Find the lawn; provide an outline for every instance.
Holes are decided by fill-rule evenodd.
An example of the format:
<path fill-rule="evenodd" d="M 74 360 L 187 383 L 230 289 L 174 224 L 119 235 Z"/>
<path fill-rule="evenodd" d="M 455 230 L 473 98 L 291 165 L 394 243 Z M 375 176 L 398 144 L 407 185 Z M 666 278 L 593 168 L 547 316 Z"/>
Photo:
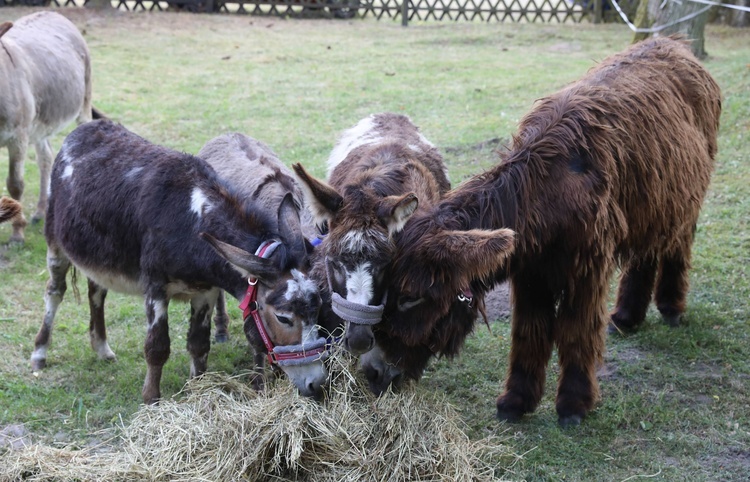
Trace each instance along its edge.
<path fill-rule="evenodd" d="M 628 46 L 632 34 L 622 25 L 559 25 L 452 23 L 412 23 L 407 29 L 391 21 L 288 20 L 245 16 L 115 12 L 107 16 L 82 9 L 59 9 L 83 30 L 94 60 L 94 104 L 107 115 L 155 143 L 195 154 L 208 139 L 229 131 L 239 131 L 268 143 L 286 164 L 301 162 L 316 176 L 325 176 L 325 162 L 338 134 L 371 112 L 392 111 L 407 114 L 444 153 L 454 185 L 496 162 L 495 150 L 508 141 L 520 118 L 538 98 L 579 77 L 597 61 Z M 639 334 L 608 339 L 606 361 L 600 372 L 602 402 L 580 427 L 564 430 L 557 427 L 554 406 L 556 366 L 551 364 L 546 393 L 537 411 L 516 424 L 498 423 L 493 414 L 507 364 L 510 328 L 508 318 L 492 320 L 489 330 L 480 324 L 459 358 L 434 362 L 416 390 L 443 393 L 460 411 L 472 439 L 502 433 L 523 459 L 503 477 L 515 480 L 746 480 L 750 471 L 750 151 L 750 30 L 709 26 L 707 32 L 705 65 L 721 85 L 724 97 L 717 166 L 696 233 L 686 325 L 673 330 L 663 325 L 653 308 Z M 87 344 L 88 316 L 84 280 L 77 281 L 84 301 L 78 304 L 70 289 L 57 317 L 47 369 L 33 375 L 28 362 L 44 310 L 42 298 L 47 278 L 42 226 L 29 227 L 25 246 L 0 246 L 0 430 L 23 423 L 27 439 L 53 445 L 85 445 L 128 420 L 138 409 L 145 368 L 142 349 L 145 328 L 142 300 L 112 293 L 107 298 L 107 316 L 110 344 L 119 357 L 116 363 L 99 362 Z M 172 355 L 164 370 L 161 393 L 168 397 L 179 392 L 189 374 L 185 342 L 188 307 L 174 302 L 170 308 Z M 237 308 L 232 306 L 231 342 L 212 347 L 208 368 L 232 374 L 251 367 Z M 31 157 L 26 166 L 25 211 L 31 214 L 40 181 Z M 1 8 L 0 21 L 19 18 L 31 9 Z M 7 172 L 7 154 L 0 150 L 0 172 Z M 10 237 L 10 227 L 0 226 L 1 242 Z M 52 141 L 57 150 L 71 126 Z"/>

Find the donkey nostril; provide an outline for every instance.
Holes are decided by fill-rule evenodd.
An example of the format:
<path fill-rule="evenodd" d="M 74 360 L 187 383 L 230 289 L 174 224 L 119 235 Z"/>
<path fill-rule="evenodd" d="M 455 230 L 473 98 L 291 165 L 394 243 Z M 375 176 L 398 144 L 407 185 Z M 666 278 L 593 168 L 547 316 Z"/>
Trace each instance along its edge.
<path fill-rule="evenodd" d="M 365 376 L 368 381 L 378 383 L 382 378 L 382 372 L 378 368 L 370 366 L 365 371 Z"/>
<path fill-rule="evenodd" d="M 360 355 L 365 353 L 371 350 L 374 345 L 374 341 L 373 337 L 357 336 L 349 336 L 344 339 L 345 348 L 351 353 L 355 355 Z"/>
<path fill-rule="evenodd" d="M 319 401 L 322 397 L 323 392 L 322 388 L 322 384 L 318 382 L 309 382 L 307 385 L 308 396 L 314 399 Z"/>

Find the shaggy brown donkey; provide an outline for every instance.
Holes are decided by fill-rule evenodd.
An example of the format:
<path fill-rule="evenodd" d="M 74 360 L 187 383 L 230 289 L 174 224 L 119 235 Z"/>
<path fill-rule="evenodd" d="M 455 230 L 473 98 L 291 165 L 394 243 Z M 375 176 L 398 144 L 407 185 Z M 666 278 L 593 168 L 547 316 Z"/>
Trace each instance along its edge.
<path fill-rule="evenodd" d="M 606 306 L 609 280 L 618 266 L 623 270 L 616 307 L 610 319 L 620 329 L 635 329 L 643 320 L 655 286 L 655 303 L 668 324 L 677 325 L 684 310 L 694 229 L 713 169 L 721 105 L 720 88 L 681 40 L 658 38 L 642 42 L 601 62 L 580 80 L 539 101 L 522 120 L 509 150 L 494 169 L 474 177 L 450 193 L 433 210 L 412 217 L 398 239 L 398 254 L 393 266 L 386 313 L 377 336 L 382 357 L 367 357 L 365 369 L 371 382 L 382 386 L 399 373 L 417 379 L 430 356 L 456 353 L 477 316 L 476 307 L 469 309 L 457 298 L 469 287 L 477 304 L 492 285 L 510 278 L 513 298 L 512 345 L 505 393 L 496 400 L 499 418 L 513 421 L 536 408 L 544 390 L 545 372 L 554 345 L 558 348 L 560 373 L 556 404 L 560 425 L 579 424 L 600 397 L 594 370 L 602 360 L 609 317 Z M 514 243 L 508 230 L 484 231 L 506 227 L 516 232 Z"/>

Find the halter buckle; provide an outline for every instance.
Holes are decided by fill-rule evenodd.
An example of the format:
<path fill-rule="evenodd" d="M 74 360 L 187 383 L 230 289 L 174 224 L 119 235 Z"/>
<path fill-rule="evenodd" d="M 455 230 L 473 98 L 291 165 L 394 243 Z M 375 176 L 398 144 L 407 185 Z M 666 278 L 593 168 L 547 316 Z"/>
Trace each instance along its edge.
<path fill-rule="evenodd" d="M 463 293 L 465 292 L 462 292 L 457 295 L 458 302 L 467 303 L 468 307 L 472 307 L 473 300 L 473 296 L 468 296 Z"/>

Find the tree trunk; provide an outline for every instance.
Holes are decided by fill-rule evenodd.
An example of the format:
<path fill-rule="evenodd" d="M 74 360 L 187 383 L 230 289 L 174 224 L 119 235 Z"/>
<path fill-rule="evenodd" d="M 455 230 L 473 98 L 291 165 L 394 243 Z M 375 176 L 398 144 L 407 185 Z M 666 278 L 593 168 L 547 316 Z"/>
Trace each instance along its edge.
<path fill-rule="evenodd" d="M 734 27 L 745 27 L 750 26 L 750 13 L 742 11 L 733 9 L 726 9 L 729 10 L 728 17 L 728 24 Z M 732 3 L 739 6 L 750 7 L 750 0 L 736 0 Z"/>
<path fill-rule="evenodd" d="M 674 0 L 641 0 L 636 16 L 635 25 L 640 28 L 657 28 L 661 26 L 669 25 L 669 26 L 652 35 L 660 35 L 664 36 L 679 33 L 684 35 L 691 40 L 693 53 L 699 58 L 703 58 L 707 55 L 704 46 L 705 41 L 704 30 L 708 15 L 708 10 L 692 18 L 678 23 L 673 23 L 680 19 L 705 9 L 706 5 L 685 0 L 678 2 Z M 636 33 L 633 41 L 639 41 L 653 34 Z"/>

